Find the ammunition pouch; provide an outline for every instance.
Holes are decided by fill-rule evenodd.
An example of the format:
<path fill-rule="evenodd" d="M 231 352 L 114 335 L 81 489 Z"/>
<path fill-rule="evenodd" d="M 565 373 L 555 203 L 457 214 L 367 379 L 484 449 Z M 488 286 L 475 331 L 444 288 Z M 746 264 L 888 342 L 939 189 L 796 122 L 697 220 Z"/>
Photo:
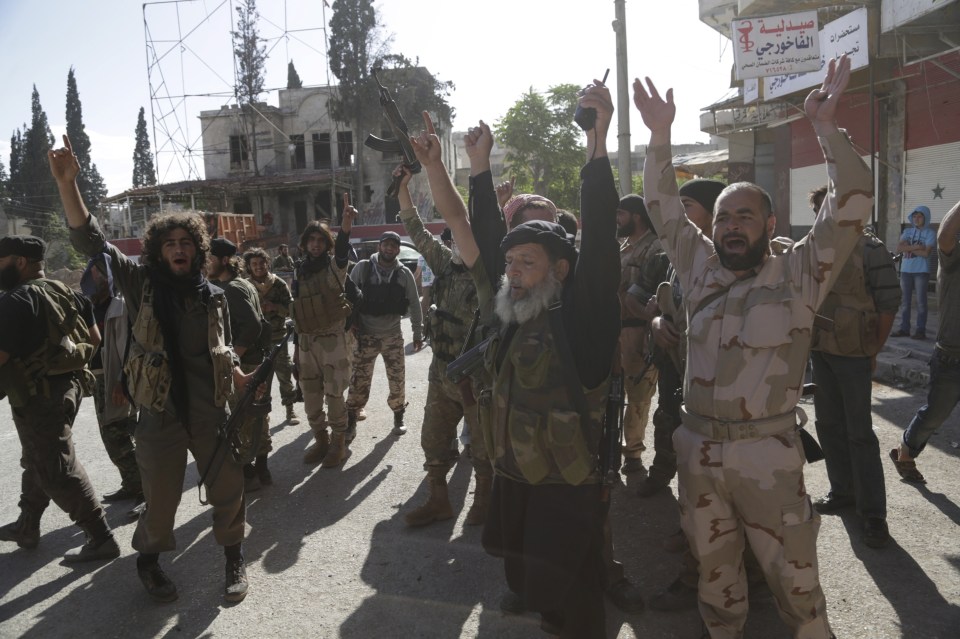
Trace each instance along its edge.
<path fill-rule="evenodd" d="M 155 412 L 162 412 L 172 381 L 169 363 L 165 352 L 146 352 L 138 343 L 133 342 L 123 369 L 126 378 L 128 391 L 135 405 L 145 407 Z"/>
<path fill-rule="evenodd" d="M 36 394 L 36 386 L 30 382 L 25 367 L 20 359 L 11 359 L 0 368 L 0 393 L 8 397 L 11 407 L 20 408 L 27 405 L 32 395 Z"/>

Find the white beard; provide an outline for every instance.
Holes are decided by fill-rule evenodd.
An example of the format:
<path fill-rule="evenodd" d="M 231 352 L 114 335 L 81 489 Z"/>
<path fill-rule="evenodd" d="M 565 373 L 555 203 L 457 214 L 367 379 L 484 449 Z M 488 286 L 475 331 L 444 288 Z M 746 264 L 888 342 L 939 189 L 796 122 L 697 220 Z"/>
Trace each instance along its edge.
<path fill-rule="evenodd" d="M 562 283 L 551 270 L 544 281 L 528 291 L 524 297 L 518 300 L 512 299 L 509 281 L 506 275 L 502 276 L 501 285 L 495 299 L 495 312 L 499 319 L 505 323 L 513 323 L 522 324 L 536 317 L 560 297 L 562 289 Z"/>

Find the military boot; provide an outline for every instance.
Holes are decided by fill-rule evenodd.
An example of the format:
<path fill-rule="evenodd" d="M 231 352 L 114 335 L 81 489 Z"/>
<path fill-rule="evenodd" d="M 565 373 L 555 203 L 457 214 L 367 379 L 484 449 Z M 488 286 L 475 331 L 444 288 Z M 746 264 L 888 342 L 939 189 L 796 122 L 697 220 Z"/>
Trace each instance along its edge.
<path fill-rule="evenodd" d="M 87 540 L 85 544 L 79 548 L 68 551 L 64 556 L 64 562 L 69 563 L 77 563 L 102 560 L 111 560 L 120 556 L 121 552 L 117 542 L 105 519 L 101 517 L 87 525 L 81 526 L 86 534 Z"/>
<path fill-rule="evenodd" d="M 299 418 L 295 411 L 294 405 L 292 403 L 286 405 L 286 420 L 289 424 L 294 425 L 298 425 L 300 422 Z"/>
<path fill-rule="evenodd" d="M 272 475 L 268 467 L 267 460 L 267 455 L 258 455 L 255 460 L 255 469 L 261 485 L 266 486 L 273 484 Z"/>
<path fill-rule="evenodd" d="M 426 525 L 436 521 L 448 520 L 454 516 L 449 499 L 446 478 L 446 469 L 431 469 L 428 474 L 429 497 L 423 505 L 407 514 L 405 518 L 407 525 L 416 527 Z"/>
<path fill-rule="evenodd" d="M 405 409 L 401 409 L 394 412 L 394 426 L 391 432 L 393 435 L 398 436 L 405 434 L 407 430 L 404 424 L 403 420 Z"/>
<path fill-rule="evenodd" d="M 304 455 L 303 462 L 306 464 L 314 464 L 323 460 L 327 453 L 329 445 L 329 435 L 326 429 L 321 430 L 321 431 L 314 433 L 316 441 L 307 450 Z"/>
<path fill-rule="evenodd" d="M 260 490 L 261 484 L 255 468 L 251 462 L 243 466 L 244 486 L 244 493 L 251 493 Z"/>
<path fill-rule="evenodd" d="M 473 502 L 465 518 L 465 525 L 473 526 L 485 524 L 485 522 L 489 505 L 493 479 L 492 474 L 492 469 L 487 468 L 482 471 L 475 471 L 475 476 L 476 484 Z"/>
<path fill-rule="evenodd" d="M 226 560 L 225 565 L 225 599 L 230 602 L 239 602 L 243 600 L 247 594 L 249 585 L 245 568 L 245 564 L 241 548 L 241 542 L 234 545 L 224 547 Z"/>
<path fill-rule="evenodd" d="M 16 542 L 19 547 L 27 549 L 32 549 L 37 547 L 39 540 L 39 525 L 40 517 L 31 513 L 21 512 L 19 519 L 0 528 L 0 540 Z"/>
<path fill-rule="evenodd" d="M 327 468 L 332 468 L 340 466 L 346 459 L 348 452 L 348 446 L 345 433 L 332 433 L 330 441 L 330 445 L 326 455 L 323 460 L 322 467 Z"/>
<path fill-rule="evenodd" d="M 348 410 L 347 415 L 347 421 L 346 444 L 349 445 L 356 438 L 357 428 L 358 414 L 356 411 Z"/>

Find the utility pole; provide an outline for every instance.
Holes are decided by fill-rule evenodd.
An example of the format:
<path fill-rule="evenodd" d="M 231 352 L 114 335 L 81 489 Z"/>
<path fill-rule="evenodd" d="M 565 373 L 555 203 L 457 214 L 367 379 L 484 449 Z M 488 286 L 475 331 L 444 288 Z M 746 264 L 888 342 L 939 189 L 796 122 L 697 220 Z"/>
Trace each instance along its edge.
<path fill-rule="evenodd" d="M 618 122 L 618 167 L 621 195 L 632 193 L 632 169 L 630 139 L 630 105 L 627 62 L 627 44 L 625 14 L 625 0 L 614 0 L 615 8 L 615 20 L 612 25 L 616 35 L 617 90 L 618 96 L 617 102 Z"/>

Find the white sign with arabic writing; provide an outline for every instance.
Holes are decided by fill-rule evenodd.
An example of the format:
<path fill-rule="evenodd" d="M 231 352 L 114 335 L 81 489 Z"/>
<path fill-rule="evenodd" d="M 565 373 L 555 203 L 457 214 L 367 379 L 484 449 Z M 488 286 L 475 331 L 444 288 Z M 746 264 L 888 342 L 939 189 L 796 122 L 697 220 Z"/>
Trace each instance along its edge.
<path fill-rule="evenodd" d="M 745 79 L 743 85 L 743 104 L 747 105 L 759 99 L 759 85 L 760 87 L 759 79 L 755 78 Z"/>
<path fill-rule="evenodd" d="M 847 14 L 825 25 L 819 35 L 821 58 L 818 69 L 812 72 L 797 74 L 791 74 L 764 78 L 764 99 L 770 99 L 785 95 L 821 84 L 827 61 L 846 53 L 851 61 L 851 68 L 855 70 L 867 66 L 869 62 L 868 45 L 868 10 L 864 7 Z"/>
<path fill-rule="evenodd" d="M 811 71 L 820 68 L 820 45 L 816 10 L 785 15 L 746 19 L 733 21 L 734 56 L 737 78 L 742 79 Z"/>

